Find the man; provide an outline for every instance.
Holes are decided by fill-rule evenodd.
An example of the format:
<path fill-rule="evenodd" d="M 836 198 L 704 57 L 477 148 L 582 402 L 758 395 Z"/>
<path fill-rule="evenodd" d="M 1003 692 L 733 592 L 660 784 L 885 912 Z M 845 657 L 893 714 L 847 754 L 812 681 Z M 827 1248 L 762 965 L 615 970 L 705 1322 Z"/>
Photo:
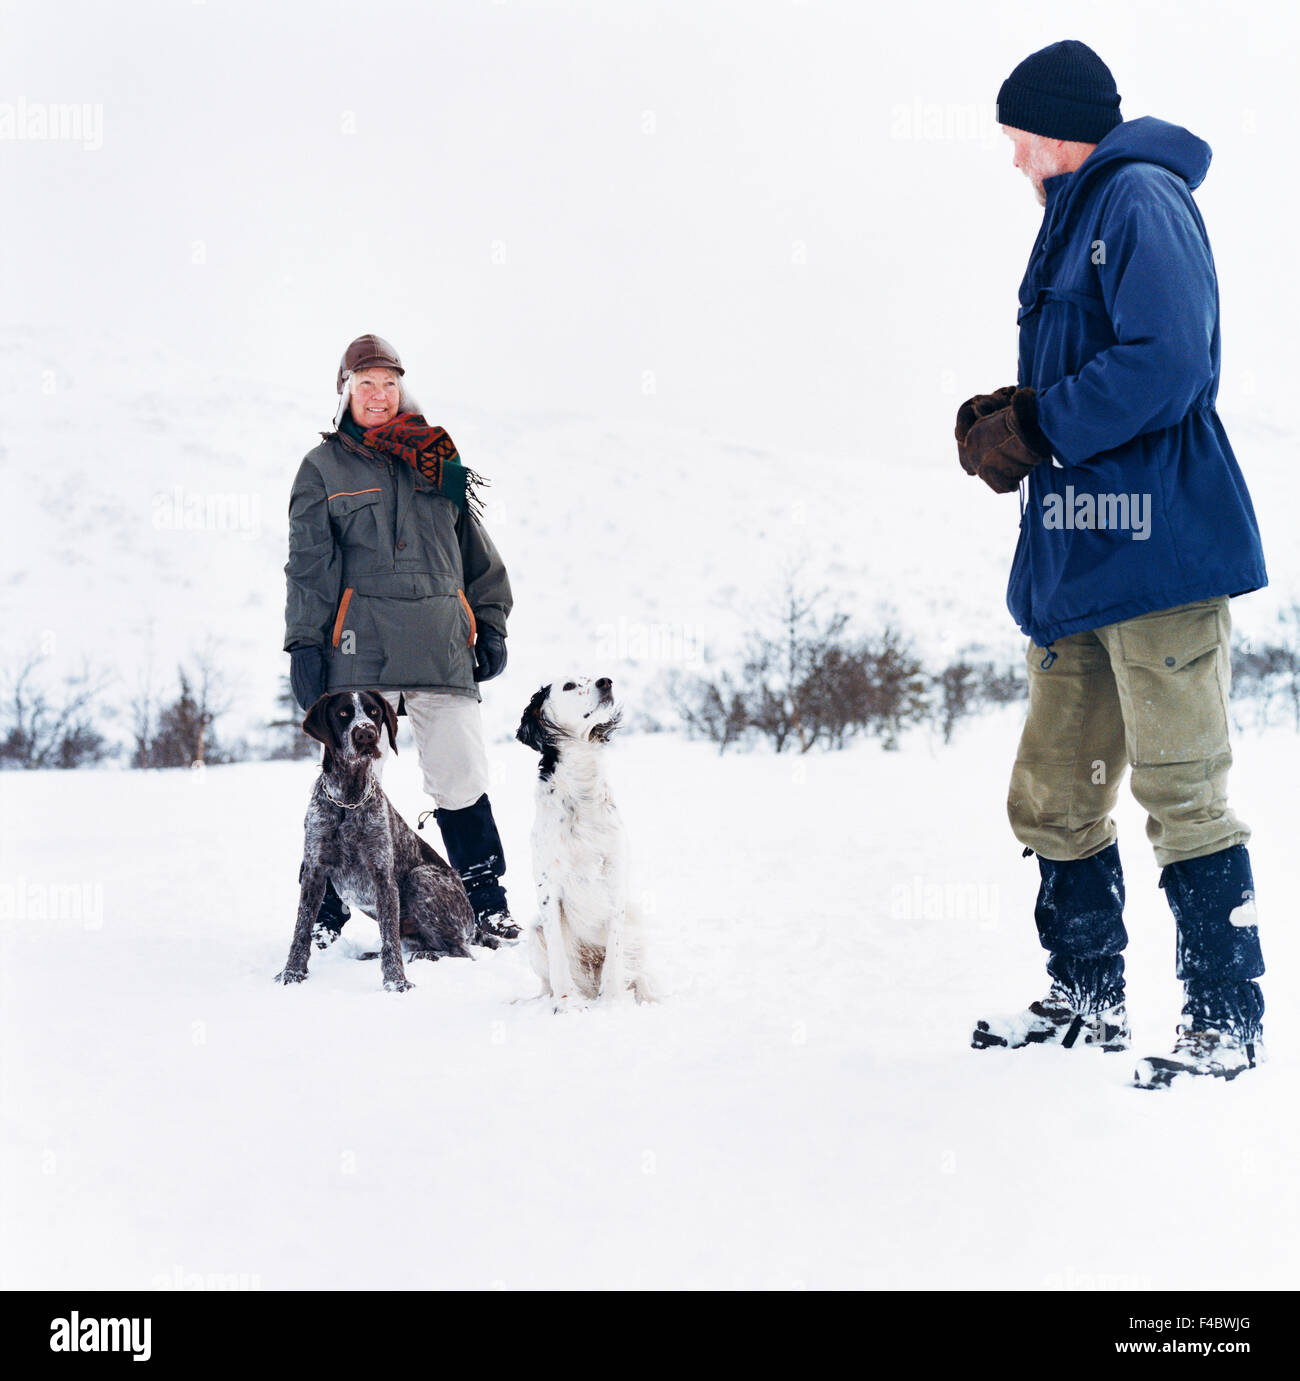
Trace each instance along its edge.
<path fill-rule="evenodd" d="M 403 386 L 404 367 L 392 346 L 378 336 L 365 334 L 348 345 L 338 369 L 336 427 L 302 461 L 291 492 L 285 649 L 291 654 L 291 686 L 304 711 L 326 690 L 365 689 L 386 693 L 404 707 L 450 863 L 461 875 L 483 935 L 517 939 L 501 880 L 506 862 L 487 793 L 488 772 L 479 707 L 478 683 L 499 675 L 506 665 L 505 634 L 513 599 L 505 567 L 477 515 L 476 481 L 443 428 L 427 424 Z M 349 912 L 332 888 L 328 889 L 313 933 L 321 948 L 335 940 Z"/>
<path fill-rule="evenodd" d="M 1041 869 L 1035 917 L 1052 981 L 1049 995 L 1014 1017 L 978 1021 L 973 1046 L 1015 1048 L 1034 1043 L 1126 1049 L 1130 1040 L 1124 1001 L 1124 889 L 1112 811 L 1125 765 L 1129 766 L 1177 929 L 1177 971 L 1185 986 L 1184 1018 L 1171 1054 L 1140 1061 L 1134 1083 L 1155 1088 L 1194 1074 L 1232 1078 L 1261 1060 L 1262 972 L 1246 826 L 1227 806 L 1229 635 L 1228 598 L 1267 584 L 1252 502 L 1215 408 L 1220 366 L 1217 280 L 1206 233 L 1191 193 L 1206 176 L 1211 149 L 1184 129 L 1150 118 L 1122 122 L 1114 79 L 1101 58 L 1081 42 L 1065 41 L 1034 53 L 1016 68 L 998 93 L 998 118 L 1045 212 L 1020 291 L 1019 383 L 963 403 L 956 427 L 960 464 L 999 494 L 1021 491 L 1022 521 L 1007 594 L 1010 611 L 1028 638 L 1029 708 L 1009 788 L 1011 828 Z"/>

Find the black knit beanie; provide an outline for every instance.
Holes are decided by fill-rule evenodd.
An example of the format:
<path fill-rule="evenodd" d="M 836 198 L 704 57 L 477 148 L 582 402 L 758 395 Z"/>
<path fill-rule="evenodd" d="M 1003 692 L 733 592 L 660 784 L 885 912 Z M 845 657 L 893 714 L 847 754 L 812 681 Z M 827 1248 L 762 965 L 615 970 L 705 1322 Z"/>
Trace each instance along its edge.
<path fill-rule="evenodd" d="M 997 97 L 997 119 L 1000 124 L 1050 138 L 1096 144 L 1121 121 L 1120 97 L 1112 74 L 1100 57 L 1087 45 L 1077 40 L 1065 40 L 1045 47 L 1023 60 L 1003 83 Z"/>

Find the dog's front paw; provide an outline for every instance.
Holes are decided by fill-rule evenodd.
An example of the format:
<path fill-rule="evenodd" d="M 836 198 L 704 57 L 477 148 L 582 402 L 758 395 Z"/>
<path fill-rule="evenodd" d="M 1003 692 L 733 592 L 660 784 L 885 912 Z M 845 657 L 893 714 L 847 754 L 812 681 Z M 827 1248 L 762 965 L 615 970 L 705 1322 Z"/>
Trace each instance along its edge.
<path fill-rule="evenodd" d="M 275 976 L 275 981 L 283 985 L 300 983 L 306 980 L 308 976 L 307 968 L 294 969 L 287 967 Z"/>
<path fill-rule="evenodd" d="M 553 1010 L 555 1014 L 560 1014 L 580 1011 L 585 1009 L 588 1004 L 585 998 L 577 992 L 569 994 L 565 994 L 555 998 L 553 1004 Z"/>
<path fill-rule="evenodd" d="M 403 976 L 386 978 L 383 983 L 384 990 L 391 992 L 403 992 L 411 989 L 415 987 L 413 983 Z"/>

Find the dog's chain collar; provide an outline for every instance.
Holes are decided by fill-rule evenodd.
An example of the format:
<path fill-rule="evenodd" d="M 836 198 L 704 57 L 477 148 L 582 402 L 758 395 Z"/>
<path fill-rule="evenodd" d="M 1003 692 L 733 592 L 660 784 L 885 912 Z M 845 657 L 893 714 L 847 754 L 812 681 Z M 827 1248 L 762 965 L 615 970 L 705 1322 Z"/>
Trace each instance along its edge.
<path fill-rule="evenodd" d="M 358 802 L 350 804 L 339 800 L 332 796 L 322 777 L 320 785 L 322 792 L 331 803 L 346 810 L 356 809 L 366 804 L 374 793 L 376 783 L 372 774 L 366 793 Z"/>

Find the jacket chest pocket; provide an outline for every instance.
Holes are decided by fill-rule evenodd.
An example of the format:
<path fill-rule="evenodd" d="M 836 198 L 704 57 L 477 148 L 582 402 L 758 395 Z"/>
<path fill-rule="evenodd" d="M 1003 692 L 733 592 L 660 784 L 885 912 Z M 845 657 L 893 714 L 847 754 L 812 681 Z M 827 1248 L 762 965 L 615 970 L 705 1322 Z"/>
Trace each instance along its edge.
<path fill-rule="evenodd" d="M 455 504 L 432 488 L 415 490 L 401 534 L 408 542 L 408 548 L 399 555 L 409 559 L 414 558 L 420 569 L 445 573 L 461 584 L 461 561 L 456 529 L 458 510 Z"/>
<path fill-rule="evenodd" d="M 328 506 L 332 528 L 337 542 L 341 547 L 353 549 L 359 548 L 376 554 L 380 551 L 381 523 L 384 509 L 381 503 L 382 489 L 375 487 L 352 491 L 341 491 L 328 496 Z"/>

